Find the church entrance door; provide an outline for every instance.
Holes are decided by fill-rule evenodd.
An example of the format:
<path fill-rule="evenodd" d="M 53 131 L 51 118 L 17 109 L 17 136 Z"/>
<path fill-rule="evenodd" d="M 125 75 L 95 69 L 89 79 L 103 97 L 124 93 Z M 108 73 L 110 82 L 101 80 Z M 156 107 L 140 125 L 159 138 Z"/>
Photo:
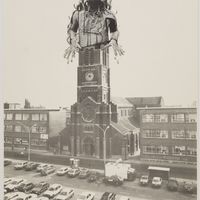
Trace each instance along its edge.
<path fill-rule="evenodd" d="M 92 138 L 88 137 L 84 139 L 83 147 L 83 151 L 86 156 L 93 156 L 95 152 L 94 143 Z"/>

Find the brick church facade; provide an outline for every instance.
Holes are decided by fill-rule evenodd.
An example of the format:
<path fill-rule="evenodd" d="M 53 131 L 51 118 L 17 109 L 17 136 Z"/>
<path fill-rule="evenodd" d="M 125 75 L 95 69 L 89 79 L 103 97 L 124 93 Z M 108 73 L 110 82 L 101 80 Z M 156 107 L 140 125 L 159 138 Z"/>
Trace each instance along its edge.
<path fill-rule="evenodd" d="M 101 49 L 93 47 L 87 47 L 80 51 L 79 58 L 78 76 L 77 95 L 77 102 L 71 106 L 71 118 L 70 122 L 67 126 L 65 136 L 65 141 L 68 141 L 69 151 L 72 156 L 83 156 L 99 158 L 103 158 L 104 154 L 104 143 L 106 143 L 106 157 L 109 158 L 116 156 L 127 159 L 130 154 L 132 156 L 139 152 L 139 130 L 129 121 L 131 105 L 127 100 L 127 114 L 122 117 L 119 117 L 118 105 L 111 101 L 110 92 L 110 72 L 108 60 L 109 60 L 109 53 L 108 49 L 103 51 Z"/>

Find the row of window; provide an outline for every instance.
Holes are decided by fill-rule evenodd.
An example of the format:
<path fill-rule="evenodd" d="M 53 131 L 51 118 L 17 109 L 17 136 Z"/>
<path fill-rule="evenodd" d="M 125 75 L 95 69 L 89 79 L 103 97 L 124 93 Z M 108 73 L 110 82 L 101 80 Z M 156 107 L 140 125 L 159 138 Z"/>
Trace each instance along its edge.
<path fill-rule="evenodd" d="M 10 125 L 5 125 L 4 130 L 7 132 L 16 132 L 21 133 L 21 132 L 25 133 L 29 131 L 30 130 L 26 130 L 28 129 L 24 127 L 19 125 L 14 125 L 16 126 Z M 39 126 L 35 126 L 31 128 L 31 132 L 34 133 L 47 133 L 47 127 Z"/>
<path fill-rule="evenodd" d="M 48 117 L 47 118 L 47 114 L 15 114 L 15 115 L 12 113 L 8 113 L 4 115 L 4 119 L 7 120 L 14 120 L 12 119 L 18 120 L 22 120 L 24 121 L 32 119 L 30 120 L 34 121 L 47 121 Z"/>
<path fill-rule="evenodd" d="M 28 139 L 26 138 L 14 138 L 14 141 L 13 140 L 11 137 L 5 137 L 4 139 L 4 143 L 8 144 L 12 144 L 14 142 L 14 144 L 17 144 L 28 145 Z M 31 145 L 40 146 L 46 146 L 47 142 L 46 140 L 40 139 L 31 139 Z"/>
<path fill-rule="evenodd" d="M 127 109 L 120 109 L 120 113 L 121 117 L 127 117 L 131 115 L 131 110 Z"/>
<path fill-rule="evenodd" d="M 171 153 L 172 155 L 187 156 L 196 156 L 197 154 L 197 149 L 192 147 L 187 147 L 186 149 L 186 146 L 173 146 L 171 149 Z M 169 154 L 169 147 L 165 146 L 143 146 L 143 153 L 146 154 L 160 154 L 165 155 Z"/>
<path fill-rule="evenodd" d="M 162 130 L 153 129 L 149 130 L 143 130 L 142 135 L 143 138 L 161 138 L 165 139 L 169 138 L 169 134 L 168 130 Z M 171 135 L 172 139 L 196 139 L 196 135 L 197 131 L 185 130 L 171 130 Z"/>
<path fill-rule="evenodd" d="M 164 114 L 143 114 L 142 117 L 142 122 L 144 123 L 148 122 L 149 124 L 149 122 L 162 123 L 167 123 L 170 119 L 170 122 L 175 123 L 195 123 L 197 120 L 197 115 L 195 114 L 170 114 L 172 115 Z"/>

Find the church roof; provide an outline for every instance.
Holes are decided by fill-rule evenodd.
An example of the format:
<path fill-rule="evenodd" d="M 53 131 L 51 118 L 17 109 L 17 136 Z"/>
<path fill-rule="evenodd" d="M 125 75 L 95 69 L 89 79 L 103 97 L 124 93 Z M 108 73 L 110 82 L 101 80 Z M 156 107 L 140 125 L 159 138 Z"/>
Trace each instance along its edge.
<path fill-rule="evenodd" d="M 111 126 L 114 128 L 120 133 L 124 135 L 128 134 L 129 133 L 133 133 L 138 132 L 138 128 L 137 128 L 133 125 L 131 123 L 128 118 L 125 118 L 120 120 L 119 119 L 118 123 L 116 123 L 112 121 L 111 122 Z"/>
<path fill-rule="evenodd" d="M 162 106 L 163 97 L 162 99 L 161 95 L 160 97 L 130 97 L 126 98 L 130 103 L 136 107 L 147 107 L 145 106 L 152 107 L 157 107 Z"/>
<path fill-rule="evenodd" d="M 120 107 L 133 107 L 133 106 L 126 98 L 120 97 L 111 97 L 111 101 L 115 104 Z"/>

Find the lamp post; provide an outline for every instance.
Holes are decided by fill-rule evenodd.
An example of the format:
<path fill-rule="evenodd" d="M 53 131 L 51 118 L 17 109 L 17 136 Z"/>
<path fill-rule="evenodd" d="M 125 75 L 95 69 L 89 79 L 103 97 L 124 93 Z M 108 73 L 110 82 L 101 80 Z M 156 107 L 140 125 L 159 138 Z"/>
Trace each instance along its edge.
<path fill-rule="evenodd" d="M 29 146 L 28 151 L 28 161 L 30 161 L 30 157 L 31 147 L 31 131 L 33 127 L 37 125 L 38 124 L 34 124 L 31 126 L 30 127 L 26 125 L 21 122 L 16 122 L 19 124 L 23 126 L 25 130 L 26 128 L 28 131 Z"/>
<path fill-rule="evenodd" d="M 103 154 L 104 168 L 104 172 L 105 174 L 105 170 L 106 158 L 106 134 L 107 130 L 111 127 L 110 126 L 109 124 L 105 129 L 105 130 L 100 126 L 98 124 L 94 124 L 103 132 L 103 148 L 104 146 L 103 150 Z"/>

